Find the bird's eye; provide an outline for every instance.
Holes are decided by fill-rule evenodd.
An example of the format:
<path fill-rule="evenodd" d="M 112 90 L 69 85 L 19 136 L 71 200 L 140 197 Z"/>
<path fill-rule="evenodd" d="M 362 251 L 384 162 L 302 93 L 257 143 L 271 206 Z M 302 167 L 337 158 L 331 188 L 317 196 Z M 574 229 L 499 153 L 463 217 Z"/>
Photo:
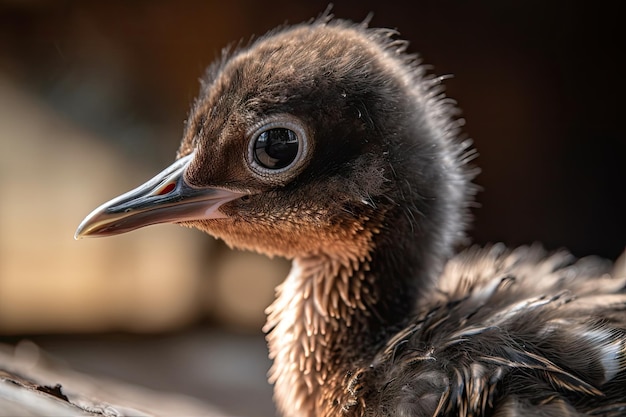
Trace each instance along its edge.
<path fill-rule="evenodd" d="M 247 159 L 248 165 L 252 172 L 267 181 L 278 183 L 283 183 L 298 174 L 303 169 L 310 157 L 313 143 L 310 139 L 310 131 L 302 120 L 290 114 L 277 114 L 268 117 L 254 127 L 248 134 L 249 142 Z"/>
<path fill-rule="evenodd" d="M 261 166 L 268 169 L 273 170 L 284 168 L 290 165 L 297 158 L 300 145 L 300 140 L 296 132 L 290 129 L 281 127 L 275 127 L 260 132 L 254 140 L 253 151 L 254 160 Z"/>

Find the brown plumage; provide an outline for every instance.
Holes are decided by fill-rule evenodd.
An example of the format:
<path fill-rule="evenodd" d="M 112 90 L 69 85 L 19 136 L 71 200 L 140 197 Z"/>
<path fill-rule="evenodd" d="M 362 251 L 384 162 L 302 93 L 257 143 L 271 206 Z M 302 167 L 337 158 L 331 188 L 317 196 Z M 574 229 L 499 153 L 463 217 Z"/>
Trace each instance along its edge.
<path fill-rule="evenodd" d="M 266 331 L 273 364 L 270 374 L 278 407 L 285 416 L 626 416 L 626 269 L 592 257 L 577 261 L 565 252 L 548 254 L 536 246 L 509 250 L 500 245 L 469 249 L 455 256 L 456 247 L 465 242 L 467 212 L 476 188 L 470 183 L 476 171 L 467 164 L 474 154 L 468 141 L 458 140 L 460 124 L 453 103 L 442 94 L 441 79 L 428 74 L 391 30 L 373 29 L 324 16 L 314 21 L 273 31 L 245 48 L 225 52 L 222 58 L 208 69 L 198 98 L 191 111 L 176 162 L 148 183 L 96 209 L 80 226 L 76 236 L 105 236 L 160 222 L 177 222 L 204 230 L 233 246 L 294 259 L 292 271 L 277 291 L 276 301 L 269 307 Z"/>

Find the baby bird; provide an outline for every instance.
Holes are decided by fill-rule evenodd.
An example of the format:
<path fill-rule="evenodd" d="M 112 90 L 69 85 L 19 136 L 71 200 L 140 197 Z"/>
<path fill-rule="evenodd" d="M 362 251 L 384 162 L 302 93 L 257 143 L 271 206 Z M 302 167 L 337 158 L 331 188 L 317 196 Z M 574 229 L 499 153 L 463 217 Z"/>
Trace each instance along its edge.
<path fill-rule="evenodd" d="M 277 298 L 267 311 L 266 334 L 273 365 L 269 373 L 280 413 L 295 417 L 366 416 L 626 416 L 626 269 L 595 258 L 575 259 L 564 251 L 549 254 L 536 245 L 510 250 L 499 244 L 455 253 L 464 242 L 469 208 L 477 188 L 471 183 L 477 171 L 469 163 L 475 154 L 469 141 L 460 140 L 460 122 L 454 102 L 444 96 L 440 79 L 429 74 L 392 30 L 372 28 L 324 16 L 310 22 L 274 30 L 247 46 L 226 52 L 207 71 L 185 127 L 176 162 L 143 185 L 97 208 L 80 225 L 75 236 L 109 236 L 157 223 L 174 222 L 203 230 L 234 247 L 293 259 L 292 270 L 277 290 Z"/>

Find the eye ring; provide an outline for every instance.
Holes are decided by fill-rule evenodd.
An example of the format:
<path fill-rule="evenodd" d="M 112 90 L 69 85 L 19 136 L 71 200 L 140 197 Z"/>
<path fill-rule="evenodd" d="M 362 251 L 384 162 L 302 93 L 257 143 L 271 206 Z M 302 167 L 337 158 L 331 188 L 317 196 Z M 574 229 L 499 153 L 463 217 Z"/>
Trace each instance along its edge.
<path fill-rule="evenodd" d="M 265 122 L 250 135 L 248 150 L 248 163 L 254 172 L 264 177 L 293 171 L 294 168 L 298 167 L 308 153 L 309 143 L 307 132 L 302 123 L 291 115 L 276 116 Z"/>

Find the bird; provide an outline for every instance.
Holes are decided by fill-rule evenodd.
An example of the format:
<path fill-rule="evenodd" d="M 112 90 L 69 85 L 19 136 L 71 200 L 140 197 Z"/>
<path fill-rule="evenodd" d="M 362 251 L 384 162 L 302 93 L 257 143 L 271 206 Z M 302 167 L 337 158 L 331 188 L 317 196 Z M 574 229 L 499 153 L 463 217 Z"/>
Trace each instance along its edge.
<path fill-rule="evenodd" d="M 325 13 L 304 23 L 282 26 L 246 44 L 225 49 L 202 77 L 199 94 L 191 107 L 175 162 L 143 185 L 98 207 L 79 225 L 75 238 L 115 235 L 158 223 L 177 223 L 202 230 L 236 248 L 291 259 L 292 267 L 267 310 L 266 335 L 272 366 L 268 374 L 280 414 L 293 417 L 368 416 L 626 416 L 626 259 L 611 261 L 591 256 L 578 259 L 565 250 L 549 251 L 538 244 L 509 248 L 503 244 L 473 245 L 467 235 L 476 193 L 475 148 L 462 132 L 463 122 L 456 103 L 444 94 L 443 77 L 434 75 L 394 29 L 371 28 L 368 20 L 354 23 Z"/>

